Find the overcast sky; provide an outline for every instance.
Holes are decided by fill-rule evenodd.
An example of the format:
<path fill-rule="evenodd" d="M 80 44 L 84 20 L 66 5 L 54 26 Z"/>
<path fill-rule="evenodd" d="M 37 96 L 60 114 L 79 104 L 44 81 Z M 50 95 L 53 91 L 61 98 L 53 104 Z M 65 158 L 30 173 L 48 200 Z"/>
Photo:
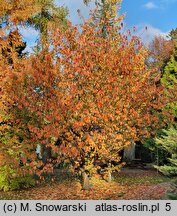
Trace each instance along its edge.
<path fill-rule="evenodd" d="M 177 27 L 177 0 L 149 0 L 151 1 L 145 0 L 123 0 L 121 9 L 120 14 L 126 13 L 126 16 L 124 20 L 125 26 L 127 29 L 135 27 L 137 28 L 137 34 L 142 35 L 143 42 L 148 43 L 152 39 L 154 35 L 167 35 L 170 30 Z M 87 8 L 83 3 L 83 0 L 55 0 L 57 5 L 64 5 L 68 7 L 69 11 L 69 19 L 75 24 L 80 23 L 81 21 L 76 10 L 80 10 L 85 19 L 87 19 L 89 15 L 89 10 L 94 8 L 94 2 L 93 0 Z M 23 29 L 22 32 L 23 35 L 28 44 L 28 49 L 30 49 L 30 46 L 33 46 L 35 41 L 37 38 L 37 33 L 32 29 Z M 145 33 L 144 31 L 146 25 L 148 29 Z"/>

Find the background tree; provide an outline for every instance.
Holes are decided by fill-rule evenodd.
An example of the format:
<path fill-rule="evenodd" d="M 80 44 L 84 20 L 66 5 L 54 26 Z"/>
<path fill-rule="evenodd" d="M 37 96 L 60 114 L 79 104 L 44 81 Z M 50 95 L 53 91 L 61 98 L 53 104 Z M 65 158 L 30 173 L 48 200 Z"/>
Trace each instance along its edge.
<path fill-rule="evenodd" d="M 34 185 L 34 181 L 29 174 L 29 162 L 27 167 L 20 167 L 20 162 L 23 157 L 23 152 L 25 151 L 25 147 L 23 144 L 23 140 L 21 134 L 21 129 L 18 125 L 14 114 L 16 109 L 16 102 L 13 96 L 15 92 L 19 90 L 18 86 L 21 81 L 21 77 L 22 73 L 20 73 L 21 61 L 25 60 L 21 52 L 24 46 L 24 44 L 20 35 L 17 31 L 11 32 L 8 36 L 2 29 L 1 33 L 0 48 L 0 78 L 1 82 L 0 93 L 0 150 L 1 148 L 0 155 L 1 159 L 0 166 L 0 189 L 6 190 L 11 189 L 15 189 L 28 186 Z M 15 67 L 17 70 L 16 72 Z M 13 90 L 14 92 L 10 91 Z"/>
<path fill-rule="evenodd" d="M 24 57 L 25 55 L 26 54 L 22 52 L 25 50 L 26 46 L 26 42 L 22 42 L 22 37 L 21 36 L 18 30 L 17 29 L 15 30 L 10 32 L 9 35 L 5 36 L 7 37 L 2 39 L 2 40 L 6 40 L 7 46 L 3 47 L 1 43 L 1 51 L 3 56 L 7 59 L 9 64 L 13 64 L 13 60 L 12 60 L 11 56 L 13 52 L 16 53 L 17 53 L 17 57 L 20 58 Z M 21 43 L 20 43 L 16 45 L 17 41 L 21 41 Z M 9 42 L 9 46 L 8 44 Z"/>
<path fill-rule="evenodd" d="M 177 57 L 176 49 L 175 30 L 172 30 L 169 35 L 170 39 L 171 40 L 166 40 L 166 43 L 171 43 L 173 49 L 171 55 L 166 58 L 166 59 L 162 57 L 162 58 L 157 61 L 157 67 L 158 65 L 161 71 L 161 77 L 160 82 L 164 87 L 164 95 L 166 96 L 167 100 L 167 105 L 165 109 L 169 110 L 173 114 L 174 118 L 174 121 L 169 122 L 166 126 L 161 128 L 161 130 L 157 130 L 156 137 L 155 141 L 153 136 L 148 142 L 148 146 L 153 149 L 156 155 L 157 159 L 156 163 L 159 167 L 159 170 L 167 173 L 169 169 L 169 173 L 170 171 L 170 166 L 167 167 L 166 164 L 169 164 L 168 158 L 172 157 L 172 151 L 174 151 L 173 154 L 175 154 L 176 149 L 175 151 L 174 145 L 172 141 L 175 135 L 176 126 L 177 108 L 177 102 L 176 98 L 177 90 L 177 82 L 176 77 L 177 79 L 176 73 L 177 75 L 176 64 L 176 55 Z M 165 49 L 160 52 L 164 53 L 168 53 L 168 46 L 167 48 L 163 47 Z M 170 142 L 171 144 L 171 150 L 170 147 Z M 162 119 L 163 121 L 163 117 L 162 115 Z"/>
<path fill-rule="evenodd" d="M 109 30 L 111 27 L 112 29 L 114 25 L 116 25 L 117 21 L 116 23 L 117 14 L 120 9 L 120 6 L 122 1 L 120 0 L 112 0 L 110 1 L 106 0 L 102 0 L 100 1 L 96 1 L 96 5 L 98 6 L 98 10 L 96 14 L 95 13 L 95 18 L 96 20 L 100 20 L 102 24 L 102 36 L 105 37 L 109 34 Z"/>
<path fill-rule="evenodd" d="M 163 130 L 164 135 L 163 135 L 155 140 L 157 144 L 162 146 L 169 154 L 168 163 L 162 166 L 156 166 L 157 169 L 164 174 L 170 176 L 176 176 L 177 174 L 177 139 L 177 131 L 176 127 L 173 127 L 173 126 L 166 130 Z"/>
<path fill-rule="evenodd" d="M 177 31 L 176 29 L 174 29 L 170 31 L 169 35 L 165 38 L 161 36 L 156 36 L 152 41 L 149 46 L 149 63 L 148 65 L 152 68 L 157 68 L 160 73 L 161 73 L 161 77 L 162 77 L 164 73 L 164 69 L 170 59 L 174 49 L 176 41 L 177 35 L 176 37 Z"/>
<path fill-rule="evenodd" d="M 15 44 L 21 36 L 18 31 L 19 24 L 26 27 L 31 26 L 39 30 L 40 34 L 40 38 L 38 46 L 39 50 L 46 50 L 49 46 L 48 36 L 50 29 L 58 27 L 63 28 L 66 24 L 66 17 L 68 13 L 67 9 L 63 7 L 58 7 L 55 5 L 53 0 L 36 0 L 34 1 L 29 1 L 27 4 L 23 1 L 13 1 L 5 2 L 0 6 L 2 6 L 2 10 L 0 15 L 3 28 L 8 28 L 11 32 L 9 35 L 4 37 L 8 37 L 9 47 L 7 43 L 6 46 L 2 47 L 2 53 L 8 60 L 12 65 L 12 60 L 11 56 L 18 52 L 18 55 L 22 57 L 24 49 L 25 49 L 26 45 L 25 43 L 21 44 L 13 50 Z M 13 29 L 16 28 L 16 30 Z"/>
<path fill-rule="evenodd" d="M 149 47 L 150 56 L 149 57 L 149 61 L 148 65 L 152 68 L 157 68 L 159 73 L 161 73 L 161 77 L 163 76 L 164 70 L 165 67 L 167 63 L 170 59 L 171 56 L 173 52 L 174 45 L 174 41 L 167 38 L 165 38 L 161 36 L 156 36 L 150 44 Z"/>
<path fill-rule="evenodd" d="M 21 0 L 16 0 L 4 1 L 2 0 L 0 6 L 0 21 L 1 23 L 4 22 L 4 24 L 8 25 L 15 24 L 20 24 L 18 23 L 24 22 L 36 12 L 38 11 L 38 7 L 36 3 L 38 1 L 34 0 L 25 1 Z"/>
<path fill-rule="evenodd" d="M 57 6 L 54 2 L 54 0 L 38 0 L 37 3 L 39 10 L 30 17 L 29 17 L 27 21 L 27 25 L 34 27 L 37 30 L 39 30 L 40 36 L 39 42 L 41 46 L 42 50 L 43 50 L 49 47 L 49 44 L 48 37 L 50 30 L 48 29 L 58 27 L 62 28 L 67 25 L 67 20 L 66 18 L 68 14 L 68 9 L 62 6 Z"/>
<path fill-rule="evenodd" d="M 3 1 L 0 7 L 1 12 L 0 15 L 0 25 L 7 26 L 10 28 L 15 25 L 16 26 L 21 25 L 27 27 L 27 26 L 31 26 L 33 27 L 37 30 L 39 30 L 40 37 L 39 42 L 41 49 L 45 49 L 43 48 L 49 46 L 49 41 L 47 40 L 50 28 L 58 27 L 62 27 L 66 26 L 67 21 L 66 18 L 68 14 L 68 9 L 62 6 L 56 6 L 56 5 L 53 0 L 31 0 L 27 2 L 20 0 L 15 0 L 13 1 Z"/>
<path fill-rule="evenodd" d="M 101 35 L 102 37 L 106 37 L 109 33 L 110 29 L 114 27 L 117 23 L 118 20 L 117 19 L 118 12 L 119 12 L 122 0 L 95 0 L 95 4 L 97 8 L 97 9 L 94 15 L 93 16 L 93 22 L 97 22 L 97 21 L 102 23 L 102 25 L 101 30 L 102 28 Z M 85 4 L 88 5 L 90 1 L 88 0 L 84 1 Z"/>
<path fill-rule="evenodd" d="M 167 174 L 176 174 L 176 170 L 175 172 L 176 166 L 176 161 L 175 163 L 177 153 L 176 144 L 175 138 L 177 133 L 175 125 L 176 125 L 177 111 L 177 101 L 176 97 L 177 93 L 177 47 L 175 44 L 175 47 L 173 55 L 172 55 L 170 60 L 167 64 L 164 70 L 164 74 L 161 80 L 161 81 L 165 87 L 165 94 L 167 95 L 169 103 L 168 102 L 167 108 L 170 109 L 175 117 L 175 121 L 172 126 L 171 124 L 168 129 L 162 131 L 166 134 L 164 136 L 160 136 L 157 140 L 156 138 L 156 143 L 163 147 L 164 148 L 171 154 L 171 159 L 168 160 L 174 165 L 167 165 L 169 166 L 164 165 L 163 167 L 159 167 L 159 170 Z"/>
<path fill-rule="evenodd" d="M 177 28 L 173 29 L 172 29 L 169 34 L 170 39 L 176 41 L 177 41 Z"/>
<path fill-rule="evenodd" d="M 167 64 L 164 70 L 164 74 L 161 80 L 162 83 L 165 87 L 165 93 L 167 94 L 170 101 L 172 100 L 172 102 L 169 102 L 168 107 L 172 110 L 173 114 L 177 117 L 177 102 L 176 98 L 177 88 L 177 44 L 175 44 L 175 48 L 172 56 L 171 56 L 170 60 Z"/>

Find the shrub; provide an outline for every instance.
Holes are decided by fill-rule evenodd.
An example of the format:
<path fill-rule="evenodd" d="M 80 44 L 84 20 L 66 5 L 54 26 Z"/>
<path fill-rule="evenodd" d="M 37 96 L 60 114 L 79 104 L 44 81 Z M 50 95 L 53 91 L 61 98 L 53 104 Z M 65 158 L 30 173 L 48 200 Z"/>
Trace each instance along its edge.
<path fill-rule="evenodd" d="M 9 166 L 8 167 L 7 165 L 0 168 L 0 190 L 6 191 L 11 190 L 13 190 L 27 188 L 35 186 L 35 180 L 32 175 L 27 174 L 29 175 L 18 175 L 16 171 Z"/>

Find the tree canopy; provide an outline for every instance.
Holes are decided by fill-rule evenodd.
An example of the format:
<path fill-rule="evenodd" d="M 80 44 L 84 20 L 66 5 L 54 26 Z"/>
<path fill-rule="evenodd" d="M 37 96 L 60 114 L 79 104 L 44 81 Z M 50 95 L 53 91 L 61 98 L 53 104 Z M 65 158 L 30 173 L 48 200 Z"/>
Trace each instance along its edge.
<path fill-rule="evenodd" d="M 99 169 L 101 163 L 107 164 L 109 174 L 115 169 L 119 170 L 122 165 L 120 153 L 125 147 L 136 141 L 142 141 L 146 138 L 156 133 L 156 129 L 167 122 L 169 115 L 168 110 L 162 109 L 168 105 L 167 96 L 164 92 L 163 80 L 157 85 L 160 78 L 157 74 L 155 69 L 147 68 L 146 61 L 149 52 L 137 36 L 132 36 L 121 31 L 123 16 L 117 16 L 117 10 L 120 5 L 120 1 L 115 1 L 102 0 L 99 4 L 96 13 L 91 15 L 90 19 L 79 26 L 74 26 L 66 18 L 67 11 L 62 7 L 56 9 L 52 0 L 28 2 L 20 1 L 12 1 L 4 3 L 7 10 L 3 11 L 1 17 L 7 17 L 6 21 L 14 25 L 21 22 L 31 24 L 40 31 L 41 36 L 42 52 L 32 54 L 28 56 L 20 56 L 17 48 L 24 45 L 21 37 L 17 30 L 13 32 L 9 42 L 5 29 L 1 27 L 0 54 L 0 77 L 2 86 L 0 90 L 1 103 L 0 110 L 0 143 L 3 172 L 5 167 L 7 178 L 12 179 L 13 176 L 24 176 L 35 173 L 42 177 L 42 172 L 48 172 L 53 169 L 53 163 L 69 163 L 73 170 L 80 169 L 85 175 Z M 42 161 L 36 157 L 36 145 L 42 145 L 49 153 L 46 159 Z M 165 73 L 175 71 L 176 53 L 166 67 Z M 26 17 L 21 16 L 26 10 L 32 11 Z M 175 82 L 174 75 L 166 76 L 171 79 Z M 63 22 L 68 25 L 63 32 Z M 8 57 L 2 50 L 8 50 Z M 17 8 L 17 2 L 21 6 Z M 160 120 L 163 114 L 163 121 Z M 14 173 L 9 178 L 10 173 Z"/>

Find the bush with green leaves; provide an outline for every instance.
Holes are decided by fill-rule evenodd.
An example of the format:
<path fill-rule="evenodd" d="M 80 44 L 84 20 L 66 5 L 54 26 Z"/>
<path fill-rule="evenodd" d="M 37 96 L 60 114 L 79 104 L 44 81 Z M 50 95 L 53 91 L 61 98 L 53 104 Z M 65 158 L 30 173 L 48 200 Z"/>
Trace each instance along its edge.
<path fill-rule="evenodd" d="M 7 165 L 0 167 L 0 190 L 6 191 L 11 190 L 21 189 L 25 188 L 29 188 L 35 186 L 35 180 L 32 175 L 26 174 L 28 175 L 18 175 L 17 171 L 14 170 L 14 169 Z"/>
<path fill-rule="evenodd" d="M 151 138 L 147 138 L 143 144 L 145 148 L 149 149 L 151 153 L 151 154 L 145 156 L 147 157 L 151 157 L 150 159 L 152 164 L 159 166 L 166 164 L 168 162 L 167 158 L 170 157 L 169 151 L 168 153 L 161 145 L 160 145 L 156 143 L 154 137 L 149 137 Z M 162 131 L 160 130 L 155 134 L 159 134 L 156 136 L 158 137 L 162 135 Z"/>

